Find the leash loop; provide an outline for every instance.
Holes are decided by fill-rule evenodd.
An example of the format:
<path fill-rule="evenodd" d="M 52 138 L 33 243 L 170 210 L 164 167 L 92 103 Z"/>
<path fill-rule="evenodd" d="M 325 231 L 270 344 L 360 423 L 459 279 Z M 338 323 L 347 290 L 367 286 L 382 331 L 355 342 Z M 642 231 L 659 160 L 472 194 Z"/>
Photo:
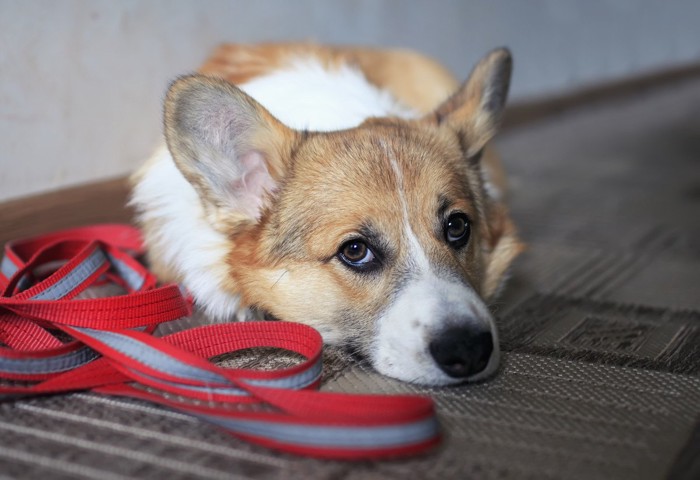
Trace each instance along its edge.
<path fill-rule="evenodd" d="M 140 233 L 131 226 L 111 224 L 72 229 L 7 243 L 0 267 L 0 399 L 8 401 L 27 396 L 89 389 L 97 393 L 133 397 L 151 401 L 202 418 L 243 439 L 274 449 L 309 456 L 352 460 L 410 455 L 422 452 L 439 443 L 438 424 L 431 399 L 414 396 L 362 395 L 318 392 L 322 368 L 322 338 L 312 327 L 290 322 L 245 322 L 202 326 L 161 337 L 152 335 L 158 324 L 190 315 L 192 309 L 177 285 L 158 286 L 156 279 L 136 258 L 143 253 Z M 306 360 L 290 368 L 268 371 L 221 368 L 208 360 L 213 356 L 253 347 L 271 347 L 287 349 L 303 356 Z M 123 287 L 125 295 L 97 298 L 75 298 L 87 288 L 109 282 Z"/>

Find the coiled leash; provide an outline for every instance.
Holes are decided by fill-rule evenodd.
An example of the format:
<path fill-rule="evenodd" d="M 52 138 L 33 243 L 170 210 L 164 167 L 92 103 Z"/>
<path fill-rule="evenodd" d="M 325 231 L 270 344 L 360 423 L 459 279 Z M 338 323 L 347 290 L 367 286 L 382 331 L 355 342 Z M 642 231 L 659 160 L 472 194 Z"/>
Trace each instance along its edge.
<path fill-rule="evenodd" d="M 381 458 L 419 453 L 438 443 L 439 431 L 432 400 L 423 397 L 343 394 L 317 391 L 322 369 L 322 339 L 317 331 L 305 325 L 287 322 L 247 322 L 201 326 L 159 338 L 152 335 L 158 324 L 187 316 L 192 311 L 177 285 L 157 286 L 155 277 L 135 258 L 143 252 L 139 231 L 126 225 L 100 225 L 69 230 L 8 243 L 0 267 L 0 349 L 0 399 L 90 389 L 99 393 L 140 398 L 161 404 L 210 421 L 242 439 L 283 451 L 312 456 L 345 459 Z M 250 347 L 276 347 L 299 353 L 307 360 L 290 368 L 274 371 L 222 368 L 207 360 L 214 356 Z M 78 299 L 74 298 L 89 287 L 107 282 L 117 283 L 129 293 L 121 296 Z"/>

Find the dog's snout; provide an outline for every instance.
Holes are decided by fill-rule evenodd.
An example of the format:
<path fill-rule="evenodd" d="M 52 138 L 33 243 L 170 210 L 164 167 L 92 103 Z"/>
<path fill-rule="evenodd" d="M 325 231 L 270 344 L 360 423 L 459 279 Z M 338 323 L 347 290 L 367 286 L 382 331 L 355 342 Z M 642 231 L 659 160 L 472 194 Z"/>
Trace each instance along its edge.
<path fill-rule="evenodd" d="M 490 331 L 471 327 L 454 327 L 445 330 L 435 339 L 430 343 L 429 348 L 431 354 L 440 369 L 450 376 L 456 378 L 465 378 L 479 373 L 486 369 L 494 349 L 493 337 Z"/>

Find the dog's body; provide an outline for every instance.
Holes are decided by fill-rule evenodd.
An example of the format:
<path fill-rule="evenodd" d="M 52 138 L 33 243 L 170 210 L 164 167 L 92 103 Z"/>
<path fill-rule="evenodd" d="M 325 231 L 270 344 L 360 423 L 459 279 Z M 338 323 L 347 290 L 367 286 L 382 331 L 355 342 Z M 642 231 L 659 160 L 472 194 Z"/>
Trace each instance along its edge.
<path fill-rule="evenodd" d="M 498 195 L 498 174 L 483 167 L 494 159 L 486 146 L 494 133 L 507 94 L 511 56 L 503 49 L 486 56 L 461 88 L 443 68 L 426 58 L 410 52 L 296 45 L 230 46 L 221 47 L 196 76 L 184 77 L 173 84 L 165 104 L 166 143 L 136 175 L 132 203 L 137 207 L 153 270 L 164 280 L 181 282 L 211 317 L 219 320 L 246 319 L 259 310 L 275 318 L 306 323 L 318 328 L 327 342 L 349 345 L 368 356 L 378 371 L 400 379 L 438 385 L 484 378 L 498 368 L 497 332 L 484 302 L 497 292 L 509 264 L 522 248 Z"/>

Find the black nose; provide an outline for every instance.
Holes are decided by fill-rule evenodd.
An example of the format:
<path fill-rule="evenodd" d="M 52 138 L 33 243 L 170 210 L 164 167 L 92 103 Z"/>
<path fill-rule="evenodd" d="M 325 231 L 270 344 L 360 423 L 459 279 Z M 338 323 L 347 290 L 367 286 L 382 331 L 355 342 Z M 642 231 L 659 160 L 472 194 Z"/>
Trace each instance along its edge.
<path fill-rule="evenodd" d="M 447 375 L 457 378 L 463 378 L 482 372 L 487 366 L 493 350 L 493 338 L 490 332 L 480 329 L 461 327 L 453 327 L 441 332 L 440 336 L 430 343 L 429 348 L 431 354 L 438 365 Z"/>

